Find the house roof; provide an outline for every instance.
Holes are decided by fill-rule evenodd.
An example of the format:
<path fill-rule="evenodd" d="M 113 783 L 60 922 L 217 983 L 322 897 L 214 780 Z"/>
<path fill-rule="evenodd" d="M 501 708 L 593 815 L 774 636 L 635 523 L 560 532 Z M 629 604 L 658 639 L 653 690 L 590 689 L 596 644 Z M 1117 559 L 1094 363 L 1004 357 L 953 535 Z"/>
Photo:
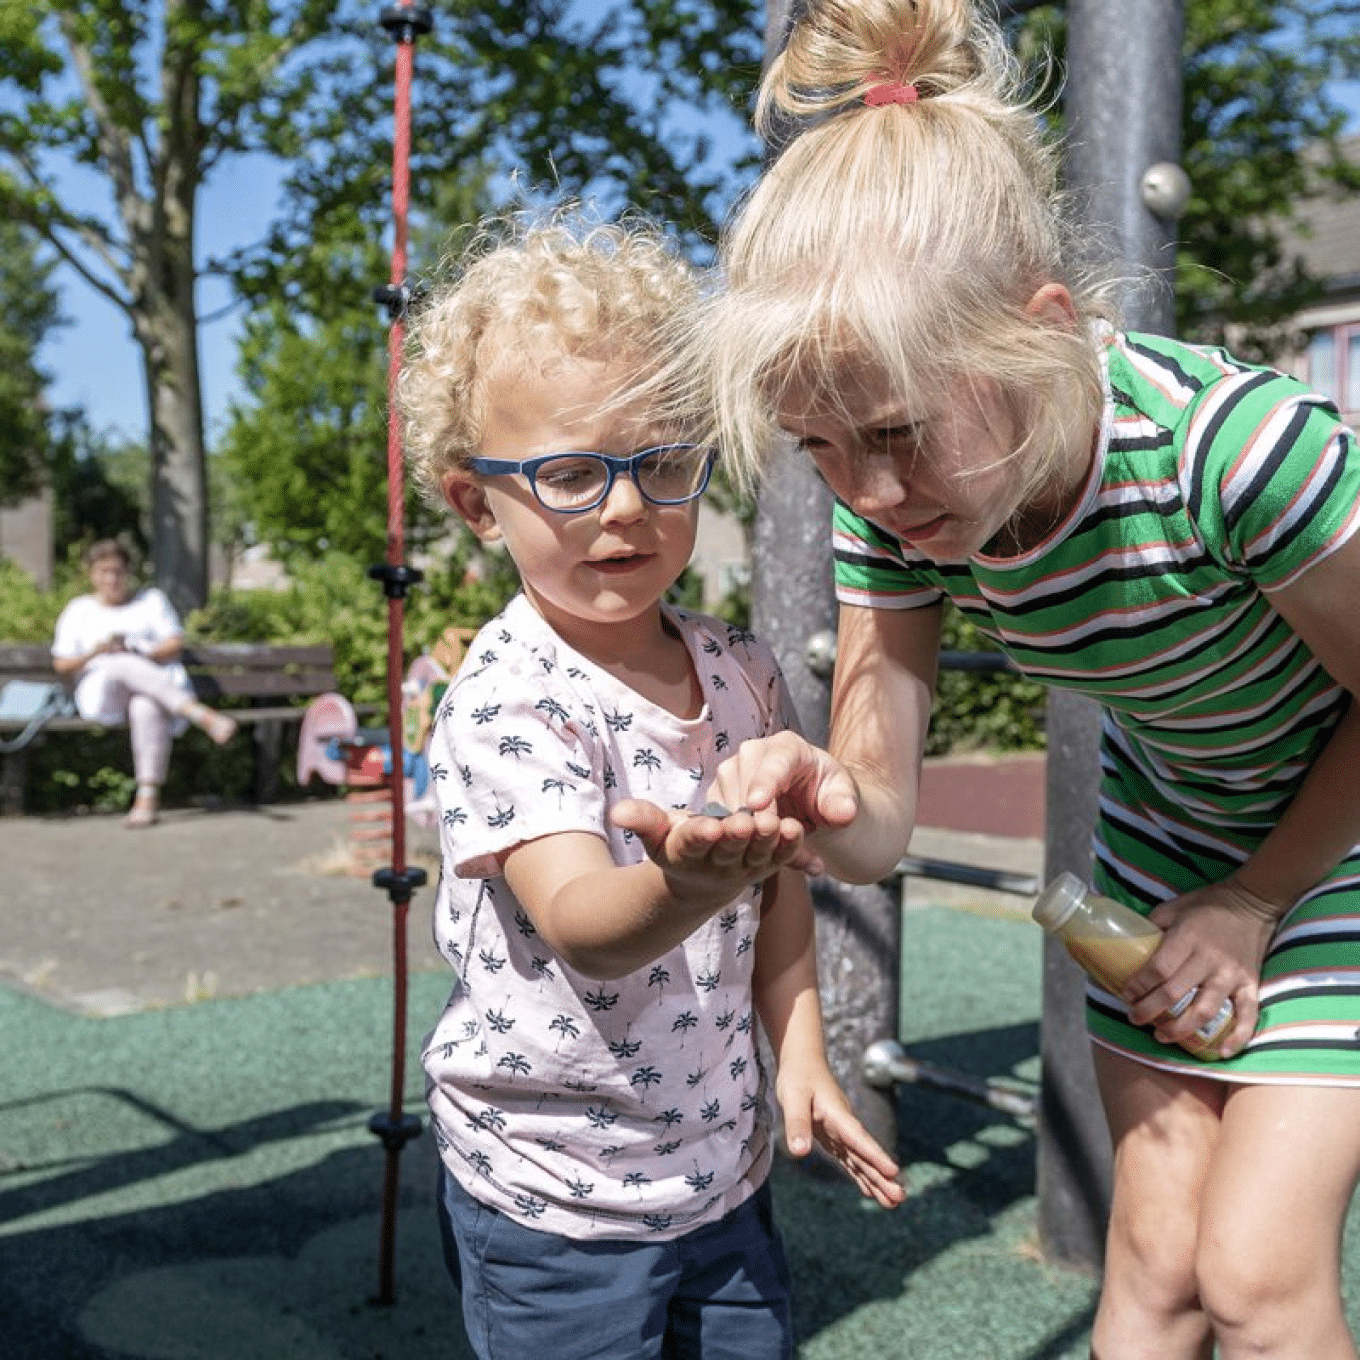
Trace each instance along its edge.
<path fill-rule="evenodd" d="M 1340 195 L 1332 194 L 1302 201 L 1295 205 L 1295 213 L 1308 230 L 1290 232 L 1289 243 L 1302 258 L 1311 273 L 1327 282 L 1328 293 L 1360 289 L 1360 193 L 1352 191 Z M 1360 162 L 1360 134 L 1342 138 L 1341 146 L 1346 159 Z"/>

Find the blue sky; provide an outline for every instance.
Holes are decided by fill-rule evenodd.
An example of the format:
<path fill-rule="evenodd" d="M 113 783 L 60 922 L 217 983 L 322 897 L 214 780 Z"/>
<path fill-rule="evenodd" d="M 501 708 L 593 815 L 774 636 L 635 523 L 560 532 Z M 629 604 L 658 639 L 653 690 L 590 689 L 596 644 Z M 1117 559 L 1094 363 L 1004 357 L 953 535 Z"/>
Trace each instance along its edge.
<path fill-rule="evenodd" d="M 51 375 L 50 398 L 57 407 L 82 406 L 95 429 L 143 438 L 146 421 L 144 386 L 138 355 L 122 313 L 67 271 L 59 275 L 63 309 L 70 322 L 49 341 L 40 356 L 43 367 Z M 261 237 L 275 205 L 276 177 L 266 161 L 239 160 L 226 162 L 202 193 L 199 206 L 199 243 L 201 259 Z M 211 446 L 214 429 L 224 420 L 229 402 L 237 388 L 234 372 L 239 313 L 233 310 L 201 327 L 200 352 L 206 422 Z M 220 283 L 208 279 L 200 284 L 200 315 L 210 317 L 230 300 Z M 1337 87 L 1337 97 L 1351 111 L 1351 129 L 1360 128 L 1360 81 Z"/>

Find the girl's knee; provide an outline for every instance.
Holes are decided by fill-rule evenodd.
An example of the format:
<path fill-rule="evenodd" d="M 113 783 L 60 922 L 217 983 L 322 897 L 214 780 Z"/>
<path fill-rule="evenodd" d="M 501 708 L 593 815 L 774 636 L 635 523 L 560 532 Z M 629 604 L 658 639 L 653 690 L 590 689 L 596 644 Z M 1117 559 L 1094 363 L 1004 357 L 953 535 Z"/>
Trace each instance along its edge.
<path fill-rule="evenodd" d="M 1221 1343 L 1235 1340 L 1249 1352 L 1275 1353 L 1277 1348 L 1293 1347 L 1334 1309 L 1339 1293 L 1323 1263 L 1282 1251 L 1278 1238 L 1258 1238 L 1245 1242 L 1235 1235 L 1206 1231 L 1195 1261 L 1201 1303 Z"/>

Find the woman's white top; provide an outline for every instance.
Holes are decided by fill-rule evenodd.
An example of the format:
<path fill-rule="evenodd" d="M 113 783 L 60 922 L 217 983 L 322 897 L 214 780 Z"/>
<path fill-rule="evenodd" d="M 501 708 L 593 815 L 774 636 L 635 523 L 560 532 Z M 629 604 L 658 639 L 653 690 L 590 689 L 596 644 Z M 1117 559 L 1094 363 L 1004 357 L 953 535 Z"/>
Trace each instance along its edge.
<path fill-rule="evenodd" d="M 158 588 L 147 586 L 121 605 L 105 605 L 94 595 L 78 596 L 69 602 L 57 620 L 52 653 L 55 658 L 78 658 L 111 636 L 121 634 L 129 651 L 146 655 L 162 642 L 184 634 L 180 618 L 165 594 Z M 102 654 L 92 659 L 80 670 L 74 696 L 80 716 L 109 726 L 126 721 L 126 697 L 122 687 L 110 686 L 100 670 L 111 654 Z M 178 661 L 163 664 L 165 675 L 192 697 L 194 692 L 185 668 Z"/>

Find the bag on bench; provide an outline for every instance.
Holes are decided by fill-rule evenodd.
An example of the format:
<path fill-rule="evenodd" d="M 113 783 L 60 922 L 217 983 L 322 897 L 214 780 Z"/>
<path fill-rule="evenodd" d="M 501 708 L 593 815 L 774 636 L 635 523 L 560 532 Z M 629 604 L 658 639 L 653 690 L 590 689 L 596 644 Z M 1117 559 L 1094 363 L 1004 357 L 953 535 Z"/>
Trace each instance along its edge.
<path fill-rule="evenodd" d="M 25 724 L 17 736 L 9 740 L 0 739 L 0 753 L 10 754 L 27 746 L 47 722 L 55 718 L 74 715 L 76 710 L 71 696 L 64 686 L 51 682 L 24 680 L 9 680 L 0 685 L 0 720 L 9 723 L 21 722 Z"/>

